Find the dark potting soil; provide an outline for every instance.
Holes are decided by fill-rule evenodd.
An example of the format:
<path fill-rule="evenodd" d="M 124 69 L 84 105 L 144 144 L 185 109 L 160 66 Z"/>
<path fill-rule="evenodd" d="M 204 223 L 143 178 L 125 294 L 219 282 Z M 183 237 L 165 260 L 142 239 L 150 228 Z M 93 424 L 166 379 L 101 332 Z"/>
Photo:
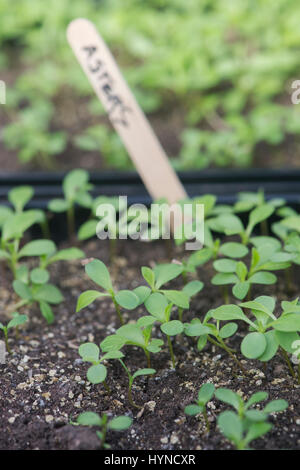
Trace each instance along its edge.
<path fill-rule="evenodd" d="M 211 429 L 208 435 L 202 417 L 189 417 L 184 414 L 184 407 L 195 400 L 200 386 L 207 381 L 214 383 L 216 387 L 227 387 L 247 398 L 254 392 L 263 390 L 269 392 L 269 400 L 281 398 L 288 400 L 289 406 L 286 411 L 272 415 L 269 420 L 275 425 L 268 434 L 252 443 L 254 449 L 300 449 L 300 414 L 299 399 L 300 387 L 290 375 L 284 360 L 278 355 L 264 368 L 259 361 L 243 360 L 239 353 L 239 358 L 248 372 L 245 378 L 232 359 L 223 351 L 210 344 L 201 352 L 197 351 L 195 338 L 182 337 L 173 342 L 177 363 L 176 371 L 172 369 L 167 348 L 163 348 L 162 352 L 152 356 L 152 366 L 158 372 L 149 378 L 139 377 L 133 387 L 133 396 L 136 403 L 142 406 L 141 410 L 131 407 L 127 398 L 128 378 L 118 361 L 109 361 L 107 381 L 112 395 L 107 394 L 102 384 L 93 386 L 86 379 L 87 364 L 82 362 L 78 353 L 78 347 L 82 342 L 92 341 L 98 343 L 119 327 L 118 320 L 110 300 L 99 300 L 75 314 L 77 298 L 82 291 L 95 287 L 85 274 L 81 261 L 59 262 L 51 268 L 51 280 L 60 287 L 66 300 L 55 309 L 56 322 L 48 327 L 36 307 L 25 307 L 19 312 L 28 314 L 30 319 L 21 332 L 18 340 L 12 332 L 10 342 L 13 354 L 8 356 L 5 365 L 0 365 L 0 449 L 99 449 L 100 442 L 94 429 L 70 424 L 82 411 L 93 411 L 114 416 L 126 414 L 133 418 L 133 424 L 128 430 L 120 432 L 108 431 L 107 440 L 112 449 L 180 450 L 227 449 L 233 448 L 219 431 L 216 423 L 218 414 L 229 407 L 214 398 L 208 404 L 208 417 Z M 118 289 L 133 288 L 145 283 L 139 269 L 144 265 L 153 266 L 158 262 L 169 262 L 164 243 L 156 242 L 149 244 L 122 240 L 119 245 L 112 277 Z M 197 316 L 202 317 L 209 309 L 223 304 L 218 287 L 211 286 L 212 268 L 207 265 L 198 270 L 198 278 L 205 283 L 205 288 L 192 300 L 190 310 L 184 314 L 187 321 Z M 0 321 L 7 321 L 5 313 L 17 299 L 11 289 L 11 273 L 1 265 L 0 310 Z M 279 281 L 276 286 L 266 286 L 254 289 L 253 298 L 258 294 L 276 295 L 278 299 L 295 298 L 299 293 L 299 289 L 294 288 L 295 292 L 287 296 L 283 274 L 278 273 Z M 147 366 L 143 350 L 125 346 L 125 362 L 132 372 Z M 92 240 L 83 246 L 86 256 L 98 258 L 108 263 L 108 242 Z M 239 333 L 227 343 L 238 351 L 245 329 L 244 325 L 240 325 Z M 137 311 L 124 313 L 126 320 L 134 320 L 145 313 L 140 306 Z M 179 260 L 182 255 L 182 250 L 177 248 L 173 256 Z M 158 327 L 152 337 L 160 337 L 160 331 Z M 299 279 L 299 268 L 295 273 L 295 280 Z"/>

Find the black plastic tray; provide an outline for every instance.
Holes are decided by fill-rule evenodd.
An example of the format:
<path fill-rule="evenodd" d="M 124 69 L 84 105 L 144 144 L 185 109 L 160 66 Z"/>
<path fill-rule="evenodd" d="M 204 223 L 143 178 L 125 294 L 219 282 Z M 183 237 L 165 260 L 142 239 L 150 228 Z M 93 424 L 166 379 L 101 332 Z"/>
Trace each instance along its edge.
<path fill-rule="evenodd" d="M 267 198 L 282 197 L 292 206 L 300 206 L 300 169 L 253 169 L 237 170 L 232 169 L 228 170 L 207 170 L 201 171 L 179 172 L 178 175 L 190 197 L 208 193 L 216 194 L 219 203 L 234 203 L 237 193 L 241 191 L 256 191 L 260 188 L 264 189 Z M 62 196 L 62 181 L 65 173 L 24 172 L 20 173 L 0 173 L 0 204 L 7 202 L 7 192 L 15 186 L 27 184 L 34 186 L 35 196 L 31 203 L 31 207 L 45 209 L 50 199 Z M 107 171 L 103 172 L 90 172 L 91 181 L 94 185 L 93 195 L 127 195 L 129 204 L 137 202 L 147 204 L 151 203 L 151 199 L 137 173 L 133 172 L 116 172 Z"/>

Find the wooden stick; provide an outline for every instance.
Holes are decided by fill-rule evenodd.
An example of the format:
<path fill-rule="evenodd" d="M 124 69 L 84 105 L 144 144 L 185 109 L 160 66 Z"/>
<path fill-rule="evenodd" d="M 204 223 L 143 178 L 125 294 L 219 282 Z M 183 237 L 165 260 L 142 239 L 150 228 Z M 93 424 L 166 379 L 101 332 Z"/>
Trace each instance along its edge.
<path fill-rule="evenodd" d="M 67 31 L 67 38 L 77 58 L 109 116 L 111 123 L 119 134 L 145 185 L 153 199 L 165 198 L 171 204 L 188 197 L 169 161 L 144 114 L 135 99 L 123 77 L 110 51 L 96 29 L 93 23 L 85 19 L 76 19 L 69 24 Z"/>

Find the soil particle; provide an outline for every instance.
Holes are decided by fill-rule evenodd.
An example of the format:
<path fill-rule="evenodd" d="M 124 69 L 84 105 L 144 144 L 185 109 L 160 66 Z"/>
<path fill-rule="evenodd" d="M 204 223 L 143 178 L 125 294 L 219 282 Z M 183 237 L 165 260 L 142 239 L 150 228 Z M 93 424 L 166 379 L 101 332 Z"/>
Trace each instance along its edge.
<path fill-rule="evenodd" d="M 131 429 L 119 433 L 108 430 L 107 441 L 113 449 L 172 449 L 177 450 L 232 449 L 231 444 L 222 436 L 217 427 L 217 416 L 229 407 L 213 398 L 206 406 L 211 429 L 208 435 L 202 415 L 191 417 L 184 414 L 185 406 L 195 401 L 200 387 L 204 382 L 211 382 L 217 387 L 227 387 L 239 393 L 245 399 L 258 390 L 266 390 L 270 399 L 284 398 L 289 402 L 289 408 L 282 413 L 272 414 L 269 420 L 275 425 L 268 434 L 252 443 L 252 447 L 258 449 L 300 449 L 300 415 L 299 398 L 300 388 L 291 377 L 281 356 L 276 356 L 264 370 L 258 361 L 247 361 L 238 356 L 247 372 L 246 378 L 226 353 L 209 344 L 200 353 L 193 338 L 183 337 L 180 341 L 172 340 L 177 364 L 176 371 L 172 367 L 166 345 L 160 353 L 152 356 L 152 367 L 156 369 L 156 374 L 147 378 L 141 377 L 136 380 L 132 392 L 134 400 L 142 409 L 131 408 L 127 398 L 128 378 L 118 361 L 107 361 L 108 373 L 107 381 L 112 395 L 107 394 L 103 386 L 90 384 L 86 377 L 87 366 L 78 355 L 78 347 L 82 342 L 94 341 L 98 344 L 105 336 L 114 332 L 119 325 L 112 303 L 105 300 L 96 302 L 75 314 L 77 297 L 83 291 L 95 287 L 85 274 L 80 261 L 69 263 L 59 262 L 51 267 L 51 278 L 62 290 L 66 301 L 55 308 L 56 321 L 48 327 L 35 306 L 23 308 L 22 313 L 27 313 L 31 320 L 20 329 L 19 340 L 12 333 L 9 340 L 13 353 L 6 358 L 6 364 L 0 364 L 1 381 L 0 386 L 0 449 L 99 449 L 100 443 L 94 428 L 70 425 L 82 411 L 94 411 L 100 414 L 107 413 L 109 418 L 124 414 L 133 418 Z M 114 270 L 114 283 L 120 289 L 130 289 L 144 283 L 140 268 L 153 262 L 168 262 L 168 257 L 163 243 L 142 244 L 123 241 L 118 246 L 119 257 Z M 198 278 L 205 283 L 205 290 L 192 300 L 190 310 L 184 313 L 184 320 L 189 321 L 195 317 L 202 317 L 210 309 L 222 304 L 218 289 L 210 284 L 212 270 L 209 265 L 198 270 Z M 124 350 L 126 363 L 132 372 L 146 366 L 146 358 L 141 350 L 126 346 Z M 108 263 L 108 247 L 106 242 L 90 241 L 83 246 L 86 256 L 98 258 Z M 16 301 L 10 286 L 11 274 L 5 269 L 6 287 L 2 288 L 0 321 L 5 321 L 5 309 Z M 265 286 L 263 293 L 258 287 L 252 295 L 277 295 L 280 301 L 287 298 L 283 278 L 280 272 L 278 286 Z M 227 343 L 239 352 L 244 330 L 242 324 L 238 334 Z M 140 309 L 126 313 L 127 320 L 135 320 L 144 312 Z M 180 260 L 181 254 L 180 248 L 175 248 L 173 256 Z M 153 337 L 161 337 L 158 327 Z M 169 286 L 178 286 L 176 281 Z"/>

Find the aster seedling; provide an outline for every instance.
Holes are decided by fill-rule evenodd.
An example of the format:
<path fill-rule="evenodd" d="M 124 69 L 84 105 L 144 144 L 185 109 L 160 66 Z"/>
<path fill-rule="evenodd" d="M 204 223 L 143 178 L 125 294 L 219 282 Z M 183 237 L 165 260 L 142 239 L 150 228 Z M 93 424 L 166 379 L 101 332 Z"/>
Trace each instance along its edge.
<path fill-rule="evenodd" d="M 163 295 L 169 303 L 170 302 L 180 308 L 184 309 L 189 308 L 190 295 L 183 290 L 167 289 L 162 289 L 163 286 L 172 280 L 178 277 L 182 272 L 182 266 L 176 263 L 169 263 L 165 264 L 160 264 L 156 265 L 154 269 L 147 267 L 142 267 L 141 271 L 144 278 L 149 285 L 148 292 L 144 302 L 147 309 L 147 303 L 149 304 L 153 295 L 159 293 Z"/>
<path fill-rule="evenodd" d="M 100 430 L 97 430 L 96 433 L 101 442 L 100 447 L 104 449 L 108 449 L 111 447 L 105 442 L 108 430 L 118 431 L 122 431 L 127 429 L 131 426 L 132 422 L 131 418 L 127 416 L 121 416 L 113 418 L 110 421 L 106 413 L 101 416 L 97 413 L 88 411 L 80 414 L 77 419 L 77 425 L 88 426 L 94 426 L 100 428 Z"/>
<path fill-rule="evenodd" d="M 93 187 L 89 182 L 89 175 L 87 171 L 82 169 L 74 169 L 66 175 L 63 181 L 63 188 L 64 199 L 54 199 L 49 202 L 48 208 L 53 212 L 59 213 L 66 212 L 67 216 L 68 231 L 70 240 L 74 236 L 75 230 L 75 203 L 85 208 L 90 209 L 92 205 L 92 198 L 89 192 Z"/>
<path fill-rule="evenodd" d="M 133 399 L 132 394 L 132 388 L 134 381 L 137 377 L 144 376 L 152 375 L 156 373 L 156 370 L 151 368 L 146 368 L 137 370 L 134 374 L 131 374 L 130 370 L 129 369 L 121 358 L 120 357 L 119 361 L 126 372 L 128 376 L 129 381 L 128 394 L 128 398 L 129 402 L 133 407 L 141 409 L 142 407 L 136 404 Z"/>
<path fill-rule="evenodd" d="M 281 198 L 274 198 L 267 201 L 266 200 L 264 192 L 261 188 L 256 192 L 242 192 L 238 193 L 238 199 L 233 208 L 234 212 L 240 213 L 243 212 L 247 212 L 264 205 L 267 204 L 271 206 L 276 209 L 284 205 L 285 200 Z M 263 235 L 268 235 L 268 227 L 264 219 L 261 223 L 261 231 Z"/>
<path fill-rule="evenodd" d="M 112 359 L 120 359 L 125 356 L 121 351 L 117 350 L 113 350 L 106 352 L 100 357 L 100 348 L 94 343 L 89 342 L 81 345 L 80 346 L 78 351 L 84 362 L 88 362 L 92 364 L 89 368 L 87 372 L 87 379 L 93 384 L 97 384 L 102 383 L 108 392 L 110 392 L 109 388 L 106 382 L 107 373 L 107 369 L 103 362 Z"/>
<path fill-rule="evenodd" d="M 110 335 L 103 340 L 101 344 L 102 351 L 108 352 L 109 351 L 120 350 L 125 345 L 129 345 L 138 347 L 142 349 L 147 359 L 147 367 L 151 369 L 151 364 L 150 353 L 159 353 L 164 342 L 160 339 L 152 338 L 153 319 L 149 319 L 148 317 L 141 317 L 137 322 L 124 325 L 117 330 L 115 334 Z"/>
<path fill-rule="evenodd" d="M 257 243 L 257 247 L 253 247 L 251 253 L 251 259 L 249 269 L 243 261 L 237 261 L 233 259 L 224 258 L 214 261 L 213 265 L 217 273 L 212 279 L 211 283 L 215 285 L 226 286 L 229 284 L 234 284 L 232 292 L 235 297 L 241 300 L 245 298 L 250 291 L 252 284 L 259 284 L 268 285 L 276 283 L 277 277 L 271 271 L 289 268 L 293 256 L 287 253 L 283 253 L 281 249 L 281 244 L 274 243 L 269 240 L 259 240 L 259 242 L 254 238 L 251 242 Z M 225 297 L 224 301 L 228 302 L 228 297 Z M 257 237 L 259 239 L 266 238 L 270 237 Z"/>
<path fill-rule="evenodd" d="M 199 318 L 195 318 L 189 323 L 184 323 L 184 331 L 187 336 L 198 338 L 197 344 L 197 348 L 200 352 L 205 347 L 208 341 L 218 347 L 226 351 L 242 371 L 246 375 L 246 371 L 236 356 L 236 351 L 229 347 L 225 342 L 226 339 L 231 337 L 236 333 L 238 326 L 235 322 L 231 322 L 221 327 L 219 320 L 216 324 L 211 322 L 215 310 L 209 310 L 204 317 L 202 322 Z M 227 305 L 223 306 L 225 312 L 223 316 L 226 316 L 226 310 L 229 310 Z M 233 319 L 236 320 L 238 315 L 234 318 L 234 312 L 230 309 L 231 314 Z"/>
<path fill-rule="evenodd" d="M 250 331 L 244 338 L 241 344 L 241 351 L 245 358 L 256 359 L 266 363 L 276 355 L 279 346 L 288 365 L 292 375 L 296 376 L 288 358 L 288 353 L 292 353 L 292 342 L 299 339 L 300 323 L 300 306 L 297 298 L 292 302 L 283 301 L 281 304 L 282 312 L 280 316 L 276 317 L 273 312 L 275 308 L 275 300 L 271 297 L 265 296 L 261 296 L 252 301 L 241 303 L 240 306 L 234 305 L 228 305 L 219 307 L 212 312 L 212 317 L 219 321 L 224 321 L 241 320 L 248 324 Z M 253 321 L 243 312 L 242 308 L 250 312 L 254 319 Z"/>
<path fill-rule="evenodd" d="M 251 237 L 253 231 L 256 225 L 268 219 L 272 215 L 274 211 L 274 207 L 267 203 L 253 209 L 250 213 L 247 226 L 245 228 L 242 222 L 238 216 L 232 213 L 228 212 L 219 215 L 213 219 L 210 219 L 207 223 L 210 229 L 214 231 L 223 233 L 228 236 L 231 235 L 239 235 L 241 239 L 242 244 L 247 245 Z"/>
<path fill-rule="evenodd" d="M 11 213 L 6 218 L 6 209 L 0 208 L 0 227 L 1 231 L 0 246 L 0 259 L 4 259 L 15 277 L 17 272 L 20 246 L 20 243 L 25 231 L 38 222 L 38 213 L 34 210 L 29 210 L 19 213 Z"/>
<path fill-rule="evenodd" d="M 116 243 L 119 238 L 126 238 L 129 236 L 133 239 L 138 239 L 142 237 L 143 226 L 148 227 L 149 217 L 148 209 L 145 206 L 136 204 L 127 207 L 127 199 L 117 197 L 99 196 L 92 202 L 92 217 L 81 226 L 78 233 L 79 240 L 84 240 L 96 236 L 101 239 L 109 239 L 110 255 L 110 260 L 113 261 L 116 253 Z"/>
<path fill-rule="evenodd" d="M 9 346 L 8 341 L 8 330 L 12 328 L 16 328 L 17 331 L 18 327 L 27 322 L 28 318 L 26 315 L 21 315 L 17 312 L 12 313 L 13 318 L 7 323 L 9 324 L 5 325 L 0 322 L 0 328 L 3 332 L 4 334 L 4 338 L 7 352 L 11 354 L 12 352 Z"/>
<path fill-rule="evenodd" d="M 10 210 L 10 215 L 15 214 L 20 214 L 26 212 L 25 208 L 32 198 L 34 194 L 34 190 L 32 186 L 25 185 L 27 186 L 19 186 L 12 189 L 8 192 L 8 199 L 13 209 L 13 211 Z M 45 212 L 39 209 L 30 210 L 36 214 L 36 221 L 41 227 L 43 233 L 45 237 L 49 236 L 49 230 L 47 218 Z"/>
<path fill-rule="evenodd" d="M 283 411 L 289 406 L 286 400 L 274 400 L 270 402 L 261 410 L 252 407 L 262 401 L 268 399 L 268 392 L 257 392 L 252 395 L 246 403 L 241 396 L 231 390 L 224 388 L 218 388 L 215 393 L 215 397 L 221 401 L 232 406 L 235 411 L 225 411 L 220 414 L 218 418 L 218 425 L 221 431 L 235 446 L 239 450 L 247 449 L 249 444 L 254 440 L 264 435 L 272 428 L 272 424 L 266 421 L 271 413 Z"/>
<path fill-rule="evenodd" d="M 179 320 L 171 320 L 171 313 L 173 305 L 172 303 L 169 303 L 167 299 L 162 293 L 157 292 L 152 294 L 148 298 L 145 303 L 146 308 L 150 315 L 142 318 L 152 323 L 159 322 L 162 333 L 166 335 L 169 350 L 173 367 L 175 369 L 175 358 L 172 344 L 171 337 L 182 333 L 184 329 L 183 323 Z"/>
<path fill-rule="evenodd" d="M 194 416 L 202 413 L 206 424 L 207 432 L 211 431 L 210 430 L 210 426 L 207 415 L 206 405 L 210 401 L 214 394 L 215 388 L 212 383 L 207 383 L 202 385 L 198 393 L 198 397 L 195 404 L 193 404 L 186 406 L 184 412 L 190 416 Z"/>
<path fill-rule="evenodd" d="M 60 290 L 54 285 L 48 282 L 49 278 L 49 274 L 47 270 L 39 268 L 36 268 L 29 272 L 28 268 L 25 266 L 21 266 L 18 271 L 18 279 L 14 280 L 13 285 L 14 292 L 22 299 L 15 305 L 15 308 L 19 308 L 25 305 L 31 305 L 35 303 L 39 305 L 40 312 L 47 322 L 49 324 L 53 323 L 54 319 L 54 315 L 51 306 L 59 304 L 63 301 L 63 296 Z"/>
<path fill-rule="evenodd" d="M 119 319 L 121 324 L 124 324 L 124 320 L 120 308 L 121 307 L 131 311 L 141 304 L 139 296 L 135 292 L 128 290 L 124 290 L 116 291 L 113 287 L 110 275 L 108 269 L 102 261 L 95 259 L 85 265 L 85 271 L 91 280 L 105 291 L 100 293 L 98 290 L 89 290 L 82 293 L 79 297 L 77 302 L 76 313 L 89 305 L 97 299 L 104 298 L 111 298 L 115 307 Z"/>

